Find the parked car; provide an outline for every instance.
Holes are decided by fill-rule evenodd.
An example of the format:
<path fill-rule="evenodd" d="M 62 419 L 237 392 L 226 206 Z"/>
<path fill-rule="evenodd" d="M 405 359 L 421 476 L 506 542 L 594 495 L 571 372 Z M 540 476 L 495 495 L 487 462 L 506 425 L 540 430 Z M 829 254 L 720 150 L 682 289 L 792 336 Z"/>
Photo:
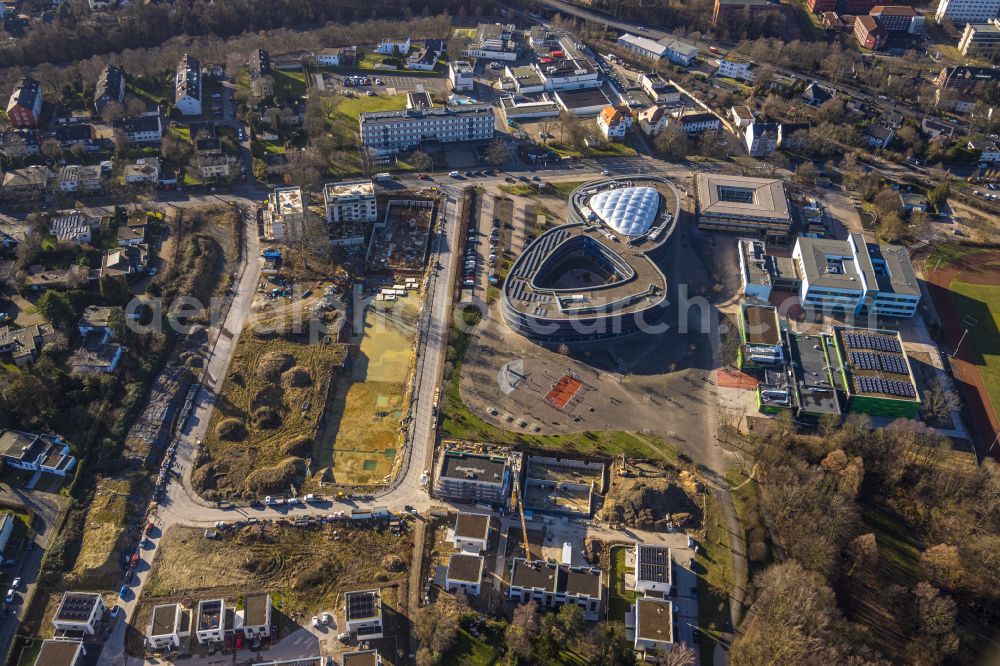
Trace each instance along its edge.
<path fill-rule="evenodd" d="M 312 616 L 311 621 L 312 626 L 314 627 L 318 627 L 319 625 L 319 620 L 318 616 Z"/>
<path fill-rule="evenodd" d="M 322 615 L 322 624 L 325 625 L 329 625 L 331 620 L 331 616 L 329 612 L 324 612 Z"/>
<path fill-rule="evenodd" d="M 10 603 L 14 601 L 15 596 L 16 592 L 13 588 L 9 589 L 4 600 L 8 603 Z"/>
<path fill-rule="evenodd" d="M 18 589 L 20 586 L 22 581 L 21 577 L 17 577 L 12 581 L 11 585 L 11 589 Z"/>

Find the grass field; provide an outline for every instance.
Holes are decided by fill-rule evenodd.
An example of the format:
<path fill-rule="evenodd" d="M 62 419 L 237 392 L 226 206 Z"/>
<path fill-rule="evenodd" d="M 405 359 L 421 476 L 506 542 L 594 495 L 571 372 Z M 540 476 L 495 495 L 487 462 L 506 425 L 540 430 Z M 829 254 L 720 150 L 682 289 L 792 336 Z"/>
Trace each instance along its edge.
<path fill-rule="evenodd" d="M 729 598 L 733 582 L 732 559 L 729 536 L 715 498 L 711 493 L 706 493 L 706 514 L 705 518 L 706 536 L 699 543 L 698 553 L 696 557 L 697 568 L 698 608 L 699 626 L 704 633 L 700 648 L 700 663 L 704 666 L 713 665 L 714 643 L 730 622 Z"/>
<path fill-rule="evenodd" d="M 402 441 L 400 420 L 405 411 L 405 382 L 413 357 L 413 344 L 419 299 L 411 296 L 389 305 L 377 302 L 377 306 L 368 309 L 365 320 L 365 329 L 357 355 L 352 364 L 350 381 L 344 381 L 337 386 L 328 419 L 336 433 L 330 443 L 323 442 L 318 463 L 322 466 L 332 466 L 333 482 L 349 484 L 365 484 L 380 481 L 390 473 L 395 455 Z"/>
<path fill-rule="evenodd" d="M 122 572 L 118 554 L 127 544 L 126 526 L 131 519 L 135 524 L 141 517 L 134 514 L 143 507 L 139 500 L 141 488 L 137 487 L 143 480 L 137 476 L 121 479 L 105 479 L 100 482 L 86 516 L 80 549 L 76 556 L 73 568 L 66 577 L 66 583 L 84 589 L 114 589 L 120 580 Z"/>
<path fill-rule="evenodd" d="M 317 422 L 324 410 L 323 396 L 335 369 L 341 365 L 347 348 L 338 344 L 310 344 L 306 336 L 276 335 L 260 338 L 249 328 L 240 338 L 220 397 L 213 412 L 205 447 L 212 460 L 194 471 L 194 484 L 203 491 L 216 491 L 220 494 L 253 496 L 288 491 L 289 484 L 303 482 L 304 469 L 314 450 L 311 440 Z M 227 425 L 235 429 L 230 434 L 224 433 Z"/>
<path fill-rule="evenodd" d="M 445 664 L 460 664 L 464 666 L 495 666 L 501 663 L 500 654 L 500 647 L 503 643 L 503 637 L 485 633 L 478 638 L 461 627 L 454 645 L 444 656 L 440 663 Z M 561 651 L 557 658 L 548 661 L 538 662 L 543 666 L 582 666 L 588 662 L 583 656 L 567 651 Z"/>
<path fill-rule="evenodd" d="M 298 610 L 307 616 L 322 610 L 333 612 L 342 602 L 342 592 L 394 584 L 405 578 L 406 573 L 386 571 L 382 559 L 393 554 L 406 557 L 412 547 L 409 536 L 394 536 L 387 531 L 341 525 L 306 528 L 269 524 L 222 531 L 219 539 L 204 539 L 203 529 L 172 527 L 161 540 L 143 596 L 143 608 L 147 617 L 153 604 L 176 600 L 196 590 L 199 598 L 223 597 L 229 602 L 249 591 L 269 591 L 283 600 L 282 614 L 290 615 Z"/>
<path fill-rule="evenodd" d="M 274 69 L 272 73 L 274 80 L 274 86 L 275 96 L 286 101 L 293 101 L 301 98 L 304 96 L 306 89 L 305 73 L 301 71 L 290 71 L 278 69 Z"/>
<path fill-rule="evenodd" d="M 365 95 L 350 97 L 342 95 L 325 98 L 326 107 L 331 133 L 342 138 L 349 145 L 357 133 L 360 114 L 366 112 L 401 110 L 405 108 L 407 95 L 379 95 L 370 97 Z M 330 165 L 334 174 L 344 174 L 360 172 L 361 164 L 357 151 L 348 151 L 344 153 L 345 159 L 343 164 Z"/>
<path fill-rule="evenodd" d="M 626 565 L 626 557 L 628 548 L 624 546 L 616 546 L 611 551 L 609 585 L 610 589 L 608 619 L 625 622 L 626 615 L 635 601 L 637 594 L 632 590 L 627 589 L 625 582 L 625 573 L 634 573 L 634 569 L 629 569 Z"/>
<path fill-rule="evenodd" d="M 963 298 L 952 298 L 960 315 L 973 317 L 979 322 L 970 333 L 966 344 L 972 344 L 982 362 L 977 368 L 989 395 L 995 414 L 1000 414 L 1000 285 L 976 284 L 965 283 L 956 280 L 951 285 L 951 290 Z"/>

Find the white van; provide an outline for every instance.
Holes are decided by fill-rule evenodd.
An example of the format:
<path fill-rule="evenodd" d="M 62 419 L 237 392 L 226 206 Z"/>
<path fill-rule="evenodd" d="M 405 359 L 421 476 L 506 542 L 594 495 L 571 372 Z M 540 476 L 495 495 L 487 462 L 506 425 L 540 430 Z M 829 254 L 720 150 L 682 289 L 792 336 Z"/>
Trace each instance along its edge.
<path fill-rule="evenodd" d="M 449 171 L 449 176 L 455 178 L 459 177 L 459 171 L 451 171 L 450 173 Z"/>

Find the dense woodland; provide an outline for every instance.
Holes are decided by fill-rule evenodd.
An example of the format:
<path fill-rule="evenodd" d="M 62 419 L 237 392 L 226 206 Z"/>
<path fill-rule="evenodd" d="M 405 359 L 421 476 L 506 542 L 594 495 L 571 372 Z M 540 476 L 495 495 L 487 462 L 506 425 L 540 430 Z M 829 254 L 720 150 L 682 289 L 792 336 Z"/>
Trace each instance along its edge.
<path fill-rule="evenodd" d="M 737 666 L 774 662 L 791 665 L 816 663 L 861 664 L 911 663 L 923 665 L 976 663 L 1000 624 L 1000 470 L 996 464 L 973 465 L 970 454 L 955 454 L 944 441 L 908 421 L 872 431 L 866 418 L 852 415 L 842 428 L 832 422 L 821 425 L 819 436 L 796 434 L 790 426 L 749 441 L 744 464 L 757 480 L 758 504 L 745 517 L 748 534 L 748 556 L 758 572 L 751 583 L 756 598 L 730 656 Z"/>

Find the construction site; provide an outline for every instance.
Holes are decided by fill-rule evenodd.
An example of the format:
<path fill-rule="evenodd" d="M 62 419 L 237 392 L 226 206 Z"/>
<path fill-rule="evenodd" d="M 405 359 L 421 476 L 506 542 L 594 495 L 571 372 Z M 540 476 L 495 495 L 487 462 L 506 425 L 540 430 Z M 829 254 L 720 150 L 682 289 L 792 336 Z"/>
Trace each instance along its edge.
<path fill-rule="evenodd" d="M 367 270 L 374 272 L 388 271 L 412 274 L 423 270 L 427 256 L 432 229 L 437 215 L 436 202 L 432 200 L 416 199 L 393 199 L 388 201 L 385 213 L 381 223 L 377 223 L 369 243 L 366 259 Z"/>

